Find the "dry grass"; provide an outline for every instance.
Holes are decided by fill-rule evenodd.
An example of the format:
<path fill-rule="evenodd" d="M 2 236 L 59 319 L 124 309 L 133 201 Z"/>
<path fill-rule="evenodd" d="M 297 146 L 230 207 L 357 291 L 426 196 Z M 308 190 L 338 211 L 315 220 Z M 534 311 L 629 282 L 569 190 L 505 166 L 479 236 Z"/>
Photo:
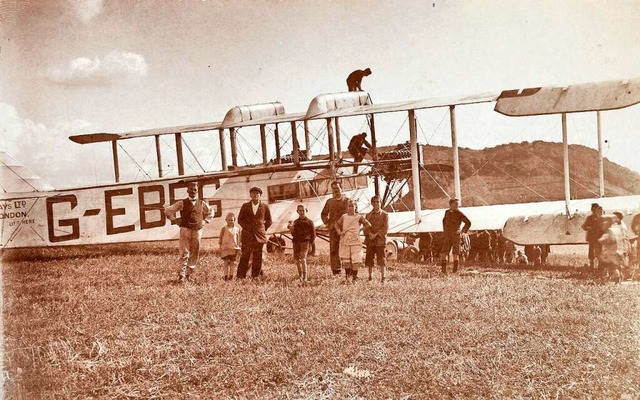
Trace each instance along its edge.
<path fill-rule="evenodd" d="M 4 252 L 3 257 L 4 290 L 5 394 L 8 399 L 67 398 L 322 398 L 331 399 L 354 398 L 638 398 L 640 394 L 639 300 L 640 288 L 637 284 L 594 285 L 581 277 L 575 268 L 554 268 L 541 272 L 498 269 L 498 274 L 472 274 L 441 277 L 434 268 L 410 265 L 391 267 L 389 283 L 362 281 L 353 286 L 331 278 L 325 259 L 313 263 L 313 281 L 304 288 L 294 281 L 295 267 L 284 258 L 269 256 L 265 269 L 268 280 L 261 282 L 222 282 L 221 262 L 211 253 L 205 255 L 195 283 L 183 287 L 169 283 L 176 275 L 174 243 L 160 244 Z"/>

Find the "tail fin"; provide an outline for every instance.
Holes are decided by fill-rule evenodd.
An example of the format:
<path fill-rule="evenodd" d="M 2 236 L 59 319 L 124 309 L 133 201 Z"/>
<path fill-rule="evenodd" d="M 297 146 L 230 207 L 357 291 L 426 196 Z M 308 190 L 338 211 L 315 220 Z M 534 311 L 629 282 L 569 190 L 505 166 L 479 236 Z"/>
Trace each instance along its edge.
<path fill-rule="evenodd" d="M 20 193 L 50 191 L 55 190 L 55 188 L 42 179 L 42 178 L 16 160 L 6 152 L 0 150 L 0 190 L 4 193 Z"/>

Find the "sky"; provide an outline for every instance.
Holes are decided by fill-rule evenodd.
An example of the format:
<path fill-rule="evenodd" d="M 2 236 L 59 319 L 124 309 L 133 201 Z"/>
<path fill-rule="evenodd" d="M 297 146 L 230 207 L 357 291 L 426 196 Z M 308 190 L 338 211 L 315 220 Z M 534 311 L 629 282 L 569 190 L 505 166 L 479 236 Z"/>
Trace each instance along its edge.
<path fill-rule="evenodd" d="M 280 101 L 288 112 L 304 112 L 312 98 L 320 94 L 346 91 L 345 77 L 355 69 L 371 68 L 373 73 L 362 82 L 375 104 L 499 91 L 510 89 L 640 78 L 640 2 L 636 1 L 429 1 L 407 0 L 396 1 L 154 0 L 132 2 L 123 0 L 0 0 L 0 147 L 57 188 L 113 182 L 110 144 L 79 145 L 68 140 L 69 135 L 96 132 L 117 132 L 218 121 L 234 106 Z M 512 142 L 543 140 L 558 142 L 562 140 L 560 116 L 532 117 L 505 117 L 493 111 L 493 104 L 457 107 L 456 114 L 459 146 L 477 149 Z M 601 113 L 605 157 L 640 173 L 640 143 L 637 139 L 640 122 L 640 105 L 631 108 Z M 157 176 L 152 138 L 123 141 L 120 157 L 124 181 Z M 419 142 L 450 146 L 448 109 L 418 111 Z M 597 148 L 595 113 L 569 114 L 569 142 Z M 381 145 L 407 141 L 406 114 L 382 115 L 376 122 L 378 139 Z M 190 151 L 204 160 L 202 169 L 216 168 L 217 132 L 185 135 Z M 256 130 L 240 131 L 245 162 L 258 162 L 255 144 L 259 142 Z M 162 141 L 165 174 L 175 174 L 172 137 Z M 345 139 L 363 129 L 363 118 L 342 123 Z M 187 172 L 198 172 L 199 166 L 189 158 Z M 321 140 L 311 148 L 314 153 L 325 151 Z"/>

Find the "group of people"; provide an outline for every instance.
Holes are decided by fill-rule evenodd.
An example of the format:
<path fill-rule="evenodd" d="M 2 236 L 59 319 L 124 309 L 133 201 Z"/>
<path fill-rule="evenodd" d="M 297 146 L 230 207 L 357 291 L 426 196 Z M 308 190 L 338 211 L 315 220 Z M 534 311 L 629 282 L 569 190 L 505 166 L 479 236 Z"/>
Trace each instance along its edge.
<path fill-rule="evenodd" d="M 360 231 L 364 228 L 366 252 L 364 263 L 368 268 L 370 281 L 373 277 L 374 260 L 380 267 L 380 279 L 384 283 L 386 261 L 385 250 L 388 221 L 387 213 L 380 208 L 380 200 L 376 195 L 371 199 L 372 211 L 365 216 L 356 213 L 356 202 L 344 196 L 339 182 L 335 181 L 331 184 L 333 197 L 327 201 L 322 212 L 322 219 L 329 230 L 330 246 L 330 262 L 334 277 L 338 276 L 343 268 L 347 280 L 356 281 L 359 269 L 363 266 L 363 243 L 360 237 Z M 235 276 L 238 280 L 246 278 L 251 260 L 251 277 L 256 278 L 262 275 L 262 258 L 263 248 L 267 240 L 266 232 L 272 223 L 269 206 L 261 201 L 262 191 L 259 187 L 251 187 L 250 192 L 251 201 L 242 204 L 236 221 L 235 213 L 228 213 L 225 218 L 226 222 L 219 235 L 219 252 L 224 264 L 224 280 L 232 280 L 234 266 L 239 254 L 239 260 Z M 165 208 L 165 215 L 173 223 L 180 227 L 179 245 L 180 259 L 179 282 L 189 281 L 197 266 L 203 226 L 211 217 L 211 207 L 199 197 L 197 182 L 189 182 L 187 189 L 187 197 Z M 307 259 L 310 248 L 316 237 L 315 225 L 306 215 L 307 210 L 305 204 L 299 204 L 296 210 L 299 217 L 288 224 L 292 237 L 294 258 L 296 262 L 299 281 L 308 281 Z"/>
<path fill-rule="evenodd" d="M 334 276 L 339 276 L 344 268 L 346 281 L 356 282 L 361 267 L 367 267 L 369 280 L 373 279 L 374 264 L 380 268 L 380 281 L 384 283 L 386 276 L 386 248 L 389 225 L 387 213 L 382 209 L 378 195 L 371 198 L 371 211 L 365 215 L 358 214 L 355 201 L 343 195 L 340 183 L 336 181 L 331 183 L 332 197 L 326 201 L 320 217 L 328 230 L 331 269 Z M 548 245 L 525 246 L 524 251 L 515 251 L 515 245 L 497 232 L 482 231 L 469 235 L 471 222 L 459 209 L 459 201 L 455 198 L 450 200 L 443 219 L 443 232 L 438 234 L 421 234 L 416 256 L 426 262 L 439 262 L 442 272 L 446 273 L 450 255 L 452 255 L 452 272 L 458 271 L 460 262 L 478 258 L 485 261 L 540 265 L 545 263 L 550 250 Z M 238 216 L 231 212 L 226 215 L 226 223 L 219 235 L 219 252 L 224 264 L 224 281 L 235 278 L 242 279 L 247 277 L 251 260 L 251 278 L 262 276 L 262 261 L 263 247 L 268 241 L 266 232 L 272 224 L 271 212 L 268 205 L 261 201 L 262 191 L 258 186 L 249 190 L 250 200 L 241 206 Z M 605 216 L 601 206 L 594 203 L 583 225 L 589 247 L 590 267 L 604 278 L 608 277 L 617 281 L 629 273 L 631 251 L 630 236 L 621 213 L 615 211 L 612 216 Z M 180 227 L 179 245 L 180 259 L 179 282 L 188 281 L 196 268 L 204 224 L 211 218 L 211 207 L 200 198 L 197 182 L 189 182 L 187 189 L 188 197 L 165 208 L 165 216 Z M 292 236 L 293 250 L 299 280 L 305 282 L 309 279 L 307 258 L 316 237 L 315 223 L 306 216 L 308 210 L 304 204 L 298 204 L 296 210 L 298 218 L 290 222 L 288 227 Z M 632 225 L 635 235 L 640 234 L 640 214 Z M 364 244 L 359 234 L 362 230 L 364 234 Z M 363 258 L 363 243 L 367 256 Z"/>
<path fill-rule="evenodd" d="M 262 191 L 259 187 L 252 187 L 249 192 L 251 201 L 242 204 L 237 219 L 239 228 L 236 224 L 236 214 L 228 213 L 225 218 L 227 224 L 220 230 L 219 239 L 220 255 L 224 263 L 224 280 L 233 280 L 233 271 L 238 255 L 240 255 L 235 276 L 239 279 L 246 278 L 249 268 L 249 264 L 251 260 L 251 276 L 255 278 L 262 274 L 262 260 L 263 248 L 267 240 L 266 233 L 272 222 L 269 206 L 261 201 Z M 194 272 L 198 262 L 200 242 L 203 230 L 203 225 L 211 219 L 211 208 L 206 202 L 200 199 L 197 182 L 189 182 L 187 189 L 187 198 L 179 201 L 165 208 L 164 212 L 169 221 L 180 226 L 179 247 L 180 259 L 179 282 L 188 281 Z M 176 216 L 180 211 L 180 218 Z"/>
<path fill-rule="evenodd" d="M 582 229 L 586 231 L 586 239 L 589 246 L 588 255 L 590 268 L 597 272 L 601 279 L 611 279 L 618 282 L 625 277 L 629 277 L 631 264 L 631 252 L 630 233 L 623 221 L 623 214 L 617 211 L 611 216 L 605 216 L 603 208 L 597 203 L 592 203 L 591 208 L 591 213 L 582 225 Z M 635 235 L 640 234 L 640 224 L 633 224 Z"/>
<path fill-rule="evenodd" d="M 371 197 L 372 211 L 364 216 L 356 213 L 356 205 L 355 201 L 344 196 L 339 182 L 335 181 L 331 184 L 333 198 L 327 200 L 321 212 L 321 219 L 328 229 L 329 233 L 330 264 L 333 275 L 338 276 L 344 267 L 346 280 L 357 281 L 359 270 L 363 265 L 362 242 L 360 238 L 360 230 L 364 228 L 366 252 L 366 258 L 363 263 L 367 267 L 369 280 L 373 279 L 374 262 L 380 267 L 380 276 L 381 282 L 385 282 L 386 258 L 385 253 L 386 239 L 388 228 L 388 215 L 380 206 L 380 200 L 378 196 Z"/>

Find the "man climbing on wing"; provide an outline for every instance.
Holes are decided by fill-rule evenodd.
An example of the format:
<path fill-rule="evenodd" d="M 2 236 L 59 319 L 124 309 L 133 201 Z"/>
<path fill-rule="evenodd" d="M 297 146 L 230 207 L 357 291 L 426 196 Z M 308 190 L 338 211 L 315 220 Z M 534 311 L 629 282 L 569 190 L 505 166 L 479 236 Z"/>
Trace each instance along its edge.
<path fill-rule="evenodd" d="M 348 150 L 351 155 L 354 159 L 354 163 L 362 162 L 364 157 L 372 146 L 366 139 L 367 134 L 365 132 L 361 132 L 363 133 L 353 136 L 348 145 Z M 358 169 L 358 165 L 356 164 L 353 168 L 353 174 L 357 173 Z"/>

